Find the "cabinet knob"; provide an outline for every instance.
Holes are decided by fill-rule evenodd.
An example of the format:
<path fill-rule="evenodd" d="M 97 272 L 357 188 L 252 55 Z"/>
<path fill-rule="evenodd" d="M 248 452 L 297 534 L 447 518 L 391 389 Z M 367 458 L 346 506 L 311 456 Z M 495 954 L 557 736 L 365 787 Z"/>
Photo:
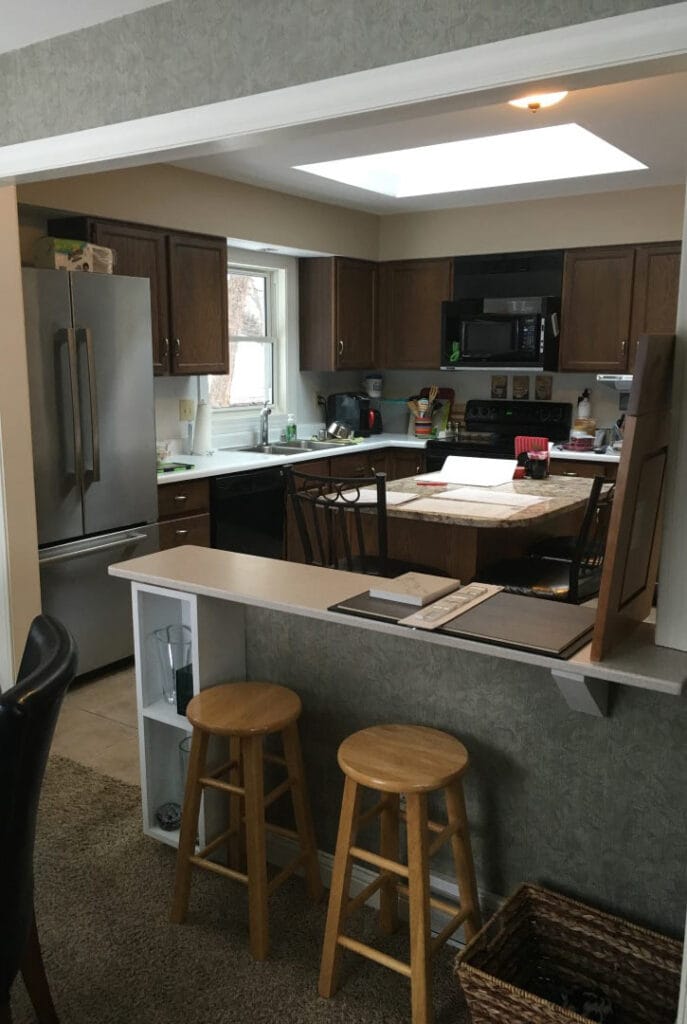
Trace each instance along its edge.
<path fill-rule="evenodd" d="M 337 351 L 339 356 L 342 356 L 344 352 L 344 343 L 343 339 L 339 339 L 337 347 Z"/>

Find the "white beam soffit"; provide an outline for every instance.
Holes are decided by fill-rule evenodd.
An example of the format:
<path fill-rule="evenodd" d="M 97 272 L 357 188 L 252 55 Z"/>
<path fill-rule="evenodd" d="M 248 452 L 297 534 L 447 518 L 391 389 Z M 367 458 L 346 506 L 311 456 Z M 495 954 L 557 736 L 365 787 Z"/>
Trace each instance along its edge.
<path fill-rule="evenodd" d="M 53 137 L 0 147 L 0 182 L 13 183 L 118 166 L 193 155 L 193 149 L 268 131 L 371 111 L 484 91 L 544 82 L 553 77 L 660 62 L 687 56 L 687 2 L 680 3 L 488 44 L 270 92 Z"/>

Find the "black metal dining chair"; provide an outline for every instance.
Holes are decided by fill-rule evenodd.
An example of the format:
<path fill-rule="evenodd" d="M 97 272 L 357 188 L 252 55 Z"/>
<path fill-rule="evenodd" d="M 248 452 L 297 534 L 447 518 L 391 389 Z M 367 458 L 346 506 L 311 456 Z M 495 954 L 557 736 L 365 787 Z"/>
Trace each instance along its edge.
<path fill-rule="evenodd" d="M 63 697 L 76 672 L 77 652 L 75 641 L 63 625 L 53 618 L 41 614 L 32 622 L 15 686 L 0 696 L 0 1024 L 11 1024 L 10 990 L 17 973 L 21 972 L 40 1024 L 56 1024 L 57 1018 L 46 976 L 39 943 L 33 901 L 33 853 L 39 798 L 51 741 Z"/>
<path fill-rule="evenodd" d="M 593 481 L 589 497 L 577 536 L 546 538 L 533 547 L 528 556 L 504 560 L 486 568 L 480 575 L 480 581 L 501 585 L 507 592 L 575 604 L 579 604 L 597 595 L 599 590 L 614 492 L 612 484 L 605 492 L 602 487 L 609 482 L 602 476 L 596 476 Z"/>
<path fill-rule="evenodd" d="M 297 472 L 289 465 L 284 470 L 287 496 L 296 524 L 306 563 L 389 578 L 411 571 L 445 575 L 441 570 L 388 557 L 388 541 L 386 489 L 386 473 L 377 473 L 367 478 L 348 478 L 313 475 Z M 364 495 L 363 491 L 373 492 L 373 496 Z"/>

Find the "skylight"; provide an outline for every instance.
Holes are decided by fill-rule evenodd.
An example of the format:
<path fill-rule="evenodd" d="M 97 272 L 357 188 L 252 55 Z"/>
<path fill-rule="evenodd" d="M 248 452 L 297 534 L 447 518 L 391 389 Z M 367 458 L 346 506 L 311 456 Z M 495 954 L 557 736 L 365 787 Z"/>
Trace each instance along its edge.
<path fill-rule="evenodd" d="M 481 189 L 534 182 L 548 181 L 648 169 L 644 164 L 575 123 L 549 127 L 323 162 L 301 165 L 294 168 L 373 192 L 398 198 Z"/>

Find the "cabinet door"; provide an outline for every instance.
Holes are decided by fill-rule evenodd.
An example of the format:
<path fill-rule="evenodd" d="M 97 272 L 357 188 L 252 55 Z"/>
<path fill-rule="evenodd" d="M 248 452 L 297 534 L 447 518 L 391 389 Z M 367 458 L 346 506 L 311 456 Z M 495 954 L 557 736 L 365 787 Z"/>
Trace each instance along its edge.
<path fill-rule="evenodd" d="M 335 369 L 365 369 L 375 367 L 375 352 L 377 305 L 377 265 L 371 262 L 336 258 L 335 264 Z"/>
<path fill-rule="evenodd" d="M 367 477 L 371 475 L 370 464 L 370 455 L 374 453 L 360 452 L 334 456 L 330 459 L 331 473 L 335 477 L 348 478 Z"/>
<path fill-rule="evenodd" d="M 638 246 L 636 252 L 628 372 L 633 372 L 639 335 L 645 333 L 652 334 L 661 333 L 674 334 L 676 327 L 681 248 L 680 242 Z"/>
<path fill-rule="evenodd" d="M 437 368 L 440 364 L 441 324 L 441 303 L 453 297 L 453 259 L 436 259 L 384 263 L 380 267 L 380 364 L 387 368 L 413 368 L 426 369 Z"/>
<path fill-rule="evenodd" d="M 170 353 L 165 233 L 158 230 L 125 223 L 95 221 L 93 225 L 92 236 L 95 244 L 113 248 L 116 252 L 115 273 L 126 276 L 146 276 L 150 281 L 153 355 L 153 366 L 155 374 L 168 374 L 170 369 Z"/>
<path fill-rule="evenodd" d="M 596 248 L 567 252 L 565 256 L 561 326 L 560 369 L 565 371 L 625 373 L 627 367 L 635 249 L 631 245 L 612 248 Z"/>
<path fill-rule="evenodd" d="M 423 449 L 417 448 L 408 449 L 391 449 L 388 454 L 388 480 L 397 480 L 415 476 L 425 471 L 425 454 Z"/>
<path fill-rule="evenodd" d="M 229 370 L 228 306 L 227 285 L 227 257 L 226 244 L 220 239 L 198 236 L 170 234 L 168 239 L 172 372 L 177 375 L 207 373 L 226 374 Z"/>

